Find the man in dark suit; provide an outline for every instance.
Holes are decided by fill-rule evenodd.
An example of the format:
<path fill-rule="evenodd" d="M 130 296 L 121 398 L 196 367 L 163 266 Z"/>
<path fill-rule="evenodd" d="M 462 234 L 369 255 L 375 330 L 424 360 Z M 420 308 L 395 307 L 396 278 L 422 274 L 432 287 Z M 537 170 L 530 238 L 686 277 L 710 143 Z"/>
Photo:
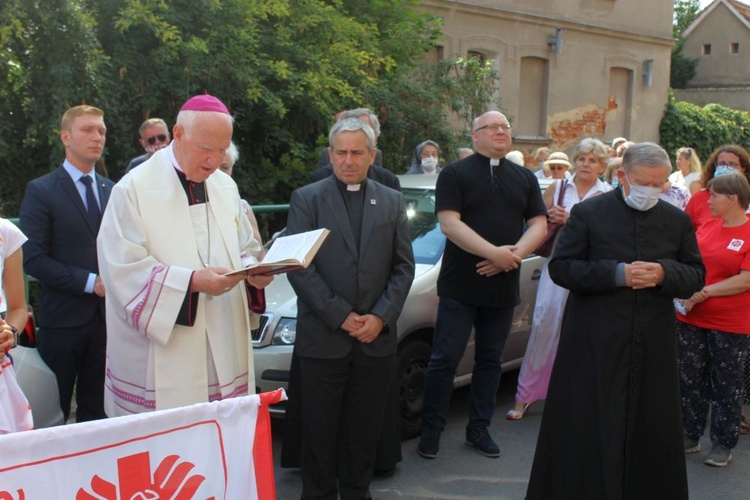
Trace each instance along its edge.
<path fill-rule="evenodd" d="M 334 175 L 299 189 L 292 194 L 287 230 L 293 234 L 325 227 L 331 231 L 309 269 L 289 274 L 289 280 L 298 296 L 298 332 L 295 348 L 300 360 L 302 412 L 302 458 L 303 498 L 357 499 L 368 498 L 377 444 L 384 415 L 383 408 L 390 386 L 394 381 L 397 341 L 396 323 L 414 276 L 414 261 L 402 194 L 366 178 L 375 156 L 375 136 L 371 126 L 352 117 L 336 123 L 328 134 Z"/>
<path fill-rule="evenodd" d="M 105 418 L 103 403 L 106 339 L 104 287 L 98 273 L 96 242 L 101 217 L 114 184 L 110 180 L 95 174 L 94 165 L 102 155 L 106 137 L 103 111 L 92 106 L 82 105 L 68 109 L 62 117 L 60 137 L 65 147 L 66 159 L 60 167 L 28 184 L 20 212 L 21 227 L 28 239 L 24 246 L 24 270 L 40 282 L 42 291 L 37 321 L 39 326 L 38 347 L 41 356 L 57 377 L 61 405 L 66 421 L 69 415 L 73 389 L 77 382 L 76 396 L 77 406 L 76 418 L 78 422 Z"/>

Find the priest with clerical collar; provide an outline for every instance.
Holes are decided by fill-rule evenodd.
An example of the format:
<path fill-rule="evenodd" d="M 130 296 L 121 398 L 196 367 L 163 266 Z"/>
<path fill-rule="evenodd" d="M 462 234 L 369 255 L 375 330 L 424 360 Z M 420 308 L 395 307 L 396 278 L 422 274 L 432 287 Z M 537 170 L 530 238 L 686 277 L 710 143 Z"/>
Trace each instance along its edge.
<path fill-rule="evenodd" d="M 258 290 L 270 283 L 272 277 L 223 276 L 228 272 L 255 262 L 261 249 L 242 210 L 238 190 L 231 178 L 218 170 L 232 139 L 233 120 L 226 106 L 216 97 L 206 94 L 190 98 L 178 112 L 171 144 L 153 155 L 141 168 L 131 171 L 116 186 L 104 215 L 98 241 L 100 271 L 108 291 L 106 303 L 108 336 L 105 409 L 109 417 L 170 408 L 244 395 L 255 388 L 251 346 L 248 333 L 259 322 L 251 307 Z"/>
<path fill-rule="evenodd" d="M 299 455 L 303 498 L 350 498 L 370 498 L 369 485 L 373 475 L 378 442 L 388 408 L 395 408 L 396 358 L 398 339 L 396 324 L 414 276 L 414 261 L 404 201 L 401 193 L 366 177 L 376 155 L 374 130 L 357 118 L 344 118 L 333 126 L 329 133 L 329 150 L 333 171 L 332 175 L 294 191 L 291 198 L 287 227 L 288 235 L 327 227 L 331 231 L 315 257 L 314 265 L 288 275 L 289 281 L 297 294 L 298 326 L 295 347 L 298 363 L 298 376 L 290 378 L 289 392 L 298 397 L 298 403 L 289 409 L 296 414 L 301 441 Z"/>

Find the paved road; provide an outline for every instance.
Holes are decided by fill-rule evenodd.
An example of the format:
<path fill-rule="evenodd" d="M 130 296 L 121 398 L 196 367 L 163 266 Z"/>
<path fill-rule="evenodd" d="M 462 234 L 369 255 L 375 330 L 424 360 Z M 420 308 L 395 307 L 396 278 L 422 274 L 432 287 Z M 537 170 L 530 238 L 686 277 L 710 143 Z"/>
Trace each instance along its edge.
<path fill-rule="evenodd" d="M 520 421 L 511 422 L 502 418 L 513 402 L 517 371 L 503 377 L 491 433 L 501 447 L 501 458 L 491 459 L 482 456 L 464 443 L 464 428 L 467 418 L 468 389 L 464 388 L 454 392 L 449 423 L 441 441 L 440 456 L 434 460 L 425 460 L 416 454 L 417 438 L 402 443 L 404 459 L 393 477 L 384 479 L 376 478 L 370 489 L 375 500 L 421 500 L 425 499 L 468 500 L 488 500 L 523 499 L 526 491 L 536 440 L 541 419 L 541 405 L 534 406 L 528 417 Z M 734 459 L 727 468 L 720 469 L 704 466 L 705 452 L 686 456 L 691 500 L 750 499 L 750 436 L 741 437 L 738 447 L 733 452 Z M 277 495 L 279 500 L 300 499 L 301 482 L 298 470 L 279 469 L 278 461 L 283 421 L 274 421 L 274 454 L 276 466 Z M 701 443 L 705 451 L 710 447 L 710 440 L 705 436 Z"/>

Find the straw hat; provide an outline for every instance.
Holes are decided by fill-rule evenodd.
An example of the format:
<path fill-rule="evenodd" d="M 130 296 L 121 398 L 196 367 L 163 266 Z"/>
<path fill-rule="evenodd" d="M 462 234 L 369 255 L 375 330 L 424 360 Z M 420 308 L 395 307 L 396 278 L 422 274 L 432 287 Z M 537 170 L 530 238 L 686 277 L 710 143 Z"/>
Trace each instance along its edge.
<path fill-rule="evenodd" d="M 563 152 L 554 152 L 549 156 L 547 161 L 544 162 L 544 166 L 547 167 L 552 164 L 558 164 L 565 165 L 569 168 L 572 168 L 572 166 L 567 155 Z"/>

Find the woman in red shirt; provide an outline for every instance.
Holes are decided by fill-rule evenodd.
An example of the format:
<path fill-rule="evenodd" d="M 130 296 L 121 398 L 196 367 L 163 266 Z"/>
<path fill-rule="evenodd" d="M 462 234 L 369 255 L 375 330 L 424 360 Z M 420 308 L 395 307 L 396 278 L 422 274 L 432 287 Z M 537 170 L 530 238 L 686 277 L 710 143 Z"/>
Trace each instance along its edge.
<path fill-rule="evenodd" d="M 699 439 L 704 432 L 710 402 L 712 411 L 710 435 L 712 447 L 705 464 L 724 467 L 732 459 L 731 450 L 738 442 L 743 385 L 743 370 L 750 343 L 750 223 L 745 213 L 750 201 L 750 184 L 744 175 L 731 174 L 714 177 L 708 184 L 710 213 L 715 217 L 704 221 L 697 233 L 697 239 L 706 270 L 706 286 L 688 299 L 679 303 L 687 314 L 677 313 L 677 334 L 685 452 L 694 453 L 700 450 Z"/>
<path fill-rule="evenodd" d="M 744 173 L 750 182 L 750 157 L 745 149 L 737 145 L 723 145 L 715 150 L 706 162 L 704 171 L 701 179 L 704 186 L 707 186 L 709 181 L 715 177 L 718 168 L 719 173 L 728 169 Z M 693 194 L 685 210 L 692 220 L 694 228 L 698 231 L 701 224 L 713 217 L 709 208 L 708 203 L 710 195 L 707 189 L 703 189 Z"/>

